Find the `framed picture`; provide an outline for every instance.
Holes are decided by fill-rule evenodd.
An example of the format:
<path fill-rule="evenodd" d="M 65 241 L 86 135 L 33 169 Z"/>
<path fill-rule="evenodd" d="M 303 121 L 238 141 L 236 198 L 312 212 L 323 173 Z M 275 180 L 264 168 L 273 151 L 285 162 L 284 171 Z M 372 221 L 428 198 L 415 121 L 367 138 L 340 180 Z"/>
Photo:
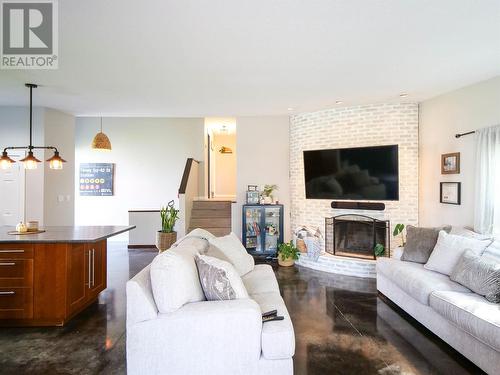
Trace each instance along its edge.
<path fill-rule="evenodd" d="M 448 204 L 461 205 L 461 182 L 440 182 L 440 203 Z"/>
<path fill-rule="evenodd" d="M 460 153 L 450 153 L 448 154 L 443 154 L 441 157 L 441 174 L 459 174 L 460 172 Z"/>
<path fill-rule="evenodd" d="M 260 195 L 258 191 L 247 191 L 246 194 L 246 203 L 249 204 L 259 204 L 260 199 Z"/>

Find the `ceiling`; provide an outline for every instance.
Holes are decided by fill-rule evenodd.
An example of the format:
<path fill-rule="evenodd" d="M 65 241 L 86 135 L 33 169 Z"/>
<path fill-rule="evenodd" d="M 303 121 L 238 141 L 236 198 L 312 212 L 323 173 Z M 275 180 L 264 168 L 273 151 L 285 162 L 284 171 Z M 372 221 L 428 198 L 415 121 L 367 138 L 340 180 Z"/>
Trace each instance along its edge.
<path fill-rule="evenodd" d="M 420 101 L 500 74 L 500 0 L 309 0 L 205 0 L 105 0 L 60 0 L 59 5 L 59 70 L 0 71 L 0 105 L 27 105 L 28 92 L 22 83 L 32 82 L 44 85 L 34 93 L 35 105 L 51 107 L 77 115 L 167 116 L 171 117 L 273 115 L 308 111 L 336 106 L 400 100 L 400 92 L 408 93 L 407 101 Z"/>

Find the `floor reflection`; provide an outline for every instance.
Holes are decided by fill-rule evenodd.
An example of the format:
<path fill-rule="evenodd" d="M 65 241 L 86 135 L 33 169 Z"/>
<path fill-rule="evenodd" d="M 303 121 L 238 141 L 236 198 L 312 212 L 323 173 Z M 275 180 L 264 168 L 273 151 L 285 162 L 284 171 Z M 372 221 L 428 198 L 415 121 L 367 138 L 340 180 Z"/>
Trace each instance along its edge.
<path fill-rule="evenodd" d="M 296 335 L 296 354 L 294 362 L 295 374 L 388 374 L 392 375 L 449 374 L 478 374 L 479 370 L 454 352 L 448 350 L 446 345 L 438 343 L 423 330 L 416 328 L 376 296 L 376 280 L 329 274 L 300 267 L 294 268 L 275 268 L 282 293 L 293 321 Z"/>

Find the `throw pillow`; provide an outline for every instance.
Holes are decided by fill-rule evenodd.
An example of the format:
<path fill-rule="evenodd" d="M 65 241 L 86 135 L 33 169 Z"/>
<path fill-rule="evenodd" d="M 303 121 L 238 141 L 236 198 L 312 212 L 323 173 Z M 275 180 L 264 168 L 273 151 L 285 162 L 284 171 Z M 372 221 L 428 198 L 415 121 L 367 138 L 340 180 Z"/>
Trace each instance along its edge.
<path fill-rule="evenodd" d="M 239 239 L 234 233 L 232 233 L 226 236 L 209 239 L 210 244 L 212 245 L 208 250 L 207 255 L 212 256 L 227 261 L 232 264 L 240 276 L 242 276 L 253 270 L 255 265 L 253 257 L 249 255 Z"/>
<path fill-rule="evenodd" d="M 436 245 L 424 267 L 429 270 L 435 271 L 449 276 L 458 262 L 464 251 L 468 249 L 480 256 L 491 242 L 491 240 L 481 240 L 449 234 L 444 231 L 440 231 Z"/>
<path fill-rule="evenodd" d="M 489 302 L 500 303 L 500 262 L 496 262 L 487 258 L 481 257 L 475 254 L 472 251 L 468 250 L 464 252 L 450 276 L 450 279 L 461 284 L 470 289 L 477 294 L 484 296 Z"/>
<path fill-rule="evenodd" d="M 448 233 L 451 229 L 451 226 L 436 228 L 421 228 L 408 225 L 407 228 L 407 238 L 401 258 L 404 261 L 414 262 L 423 264 L 427 262 L 437 242 L 440 230 L 444 230 Z"/>
<path fill-rule="evenodd" d="M 205 300 L 205 296 L 200 283 L 197 269 L 192 251 L 181 250 L 180 247 L 163 252 L 155 257 L 151 264 L 150 274 L 151 276 L 151 284 L 154 298 L 159 311 L 162 313 L 169 313 L 178 309 L 187 303 L 193 302 L 197 302 Z"/>
<path fill-rule="evenodd" d="M 451 229 L 450 234 L 458 235 L 470 238 L 473 238 L 481 240 L 491 240 L 493 236 L 481 234 L 465 227 L 457 226 L 452 226 Z"/>
<path fill-rule="evenodd" d="M 210 256 L 198 255 L 195 259 L 198 270 L 201 285 L 203 289 L 205 296 L 208 301 L 227 300 L 248 298 L 248 294 L 240 277 L 234 268 L 230 263 Z"/>

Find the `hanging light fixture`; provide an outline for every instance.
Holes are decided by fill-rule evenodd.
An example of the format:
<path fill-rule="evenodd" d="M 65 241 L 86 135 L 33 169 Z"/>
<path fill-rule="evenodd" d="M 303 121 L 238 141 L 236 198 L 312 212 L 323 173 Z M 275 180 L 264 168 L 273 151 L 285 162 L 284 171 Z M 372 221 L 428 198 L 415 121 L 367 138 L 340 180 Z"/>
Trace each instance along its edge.
<path fill-rule="evenodd" d="M 107 135 L 102 132 L 102 116 L 100 119 L 100 132 L 96 134 L 92 142 L 92 148 L 96 150 L 111 151 L 112 149 L 111 143 Z"/>
<path fill-rule="evenodd" d="M 6 147 L 3 151 L 2 155 L 0 158 L 0 168 L 5 169 L 10 168 L 15 161 L 8 156 L 8 150 L 28 150 L 28 155 L 19 161 L 24 164 L 24 168 L 28 170 L 32 170 L 37 168 L 38 163 L 42 162 L 34 156 L 33 150 L 37 149 L 50 150 L 54 150 L 54 156 L 47 160 L 51 169 L 62 169 L 65 160 L 60 157 L 57 148 L 52 146 L 33 146 L 33 117 L 32 94 L 33 88 L 39 87 L 35 84 L 27 83 L 24 85 L 29 88 L 30 92 L 30 141 L 29 146 L 22 146 Z"/>

